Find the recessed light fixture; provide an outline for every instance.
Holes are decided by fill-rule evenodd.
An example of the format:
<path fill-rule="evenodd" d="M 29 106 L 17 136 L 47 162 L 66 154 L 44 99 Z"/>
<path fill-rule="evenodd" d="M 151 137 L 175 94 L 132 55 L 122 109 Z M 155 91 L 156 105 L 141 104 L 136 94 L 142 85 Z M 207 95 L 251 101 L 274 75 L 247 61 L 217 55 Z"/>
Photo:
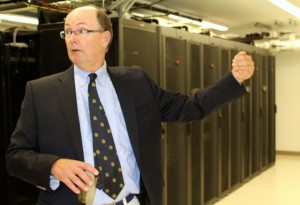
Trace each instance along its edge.
<path fill-rule="evenodd" d="M 289 13 L 297 17 L 298 18 L 300 18 L 300 8 L 296 6 L 290 2 L 286 0 L 269 0 L 269 2 L 273 3 L 273 4 Z"/>
<path fill-rule="evenodd" d="M 229 28 L 225 26 L 213 23 L 206 21 L 192 21 L 192 24 L 201 26 L 205 28 L 210 28 L 221 31 L 227 31 Z"/>
<path fill-rule="evenodd" d="M 39 22 L 37 18 L 32 17 L 28 17 L 19 15 L 11 14 L 0 14 L 0 20 L 5 21 L 16 22 L 21 23 L 34 25 L 38 25 Z"/>

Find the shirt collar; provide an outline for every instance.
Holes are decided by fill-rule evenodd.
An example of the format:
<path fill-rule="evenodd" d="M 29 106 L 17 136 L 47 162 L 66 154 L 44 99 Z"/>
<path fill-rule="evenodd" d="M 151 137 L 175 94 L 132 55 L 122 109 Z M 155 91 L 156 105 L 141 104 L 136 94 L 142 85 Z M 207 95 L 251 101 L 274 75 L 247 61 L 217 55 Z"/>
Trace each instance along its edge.
<path fill-rule="evenodd" d="M 86 71 L 79 68 L 78 66 L 74 65 L 74 70 L 75 80 L 80 83 L 78 84 L 82 87 L 87 84 L 88 84 L 90 80 L 89 76 L 88 76 L 91 72 Z M 98 74 L 97 75 L 96 81 L 102 85 L 105 86 L 109 77 L 107 70 L 107 65 L 105 61 L 103 65 L 103 66 L 96 70 L 94 73 Z"/>

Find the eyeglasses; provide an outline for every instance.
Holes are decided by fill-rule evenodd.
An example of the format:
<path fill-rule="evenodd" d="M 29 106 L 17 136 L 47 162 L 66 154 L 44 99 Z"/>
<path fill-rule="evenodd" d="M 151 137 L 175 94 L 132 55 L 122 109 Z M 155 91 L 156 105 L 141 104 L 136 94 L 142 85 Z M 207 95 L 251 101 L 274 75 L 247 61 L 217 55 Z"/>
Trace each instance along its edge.
<path fill-rule="evenodd" d="M 85 36 L 89 33 L 95 32 L 99 32 L 101 33 L 105 31 L 101 30 L 94 30 L 84 29 L 81 29 L 77 30 L 73 30 L 75 31 L 70 30 L 62 31 L 60 32 L 60 36 L 63 40 L 64 39 L 71 37 L 71 36 L 73 33 L 77 36 Z"/>

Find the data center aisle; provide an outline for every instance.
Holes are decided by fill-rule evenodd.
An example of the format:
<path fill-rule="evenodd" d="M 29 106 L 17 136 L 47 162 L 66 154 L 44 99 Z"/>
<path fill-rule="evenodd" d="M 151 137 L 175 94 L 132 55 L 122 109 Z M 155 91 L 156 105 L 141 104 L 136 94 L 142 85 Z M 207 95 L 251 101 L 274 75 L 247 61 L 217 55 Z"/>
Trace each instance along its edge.
<path fill-rule="evenodd" d="M 275 165 L 253 179 L 246 183 L 241 187 L 227 196 L 226 196 L 214 205 L 300 205 L 300 156 L 290 155 L 280 155 L 282 154 L 276 156 L 276 161 Z"/>

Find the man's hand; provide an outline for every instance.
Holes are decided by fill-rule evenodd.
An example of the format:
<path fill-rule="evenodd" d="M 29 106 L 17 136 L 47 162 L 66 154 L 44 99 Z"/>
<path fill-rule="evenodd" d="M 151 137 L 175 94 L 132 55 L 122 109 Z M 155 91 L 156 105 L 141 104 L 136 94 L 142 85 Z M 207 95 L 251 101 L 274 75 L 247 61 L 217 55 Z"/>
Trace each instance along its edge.
<path fill-rule="evenodd" d="M 89 172 L 95 175 L 96 177 L 99 173 L 93 166 L 87 163 L 76 160 L 66 159 L 61 158 L 63 159 L 58 159 L 53 165 L 51 170 L 51 174 L 71 189 L 74 193 L 79 194 L 81 189 L 87 191 L 89 186 L 91 186 L 93 182 L 92 177 L 86 172 Z"/>
<path fill-rule="evenodd" d="M 254 71 L 254 63 L 251 56 L 249 55 L 244 51 L 240 51 L 234 58 L 232 62 L 232 73 L 236 80 L 240 83 L 248 79 L 253 75 Z"/>

